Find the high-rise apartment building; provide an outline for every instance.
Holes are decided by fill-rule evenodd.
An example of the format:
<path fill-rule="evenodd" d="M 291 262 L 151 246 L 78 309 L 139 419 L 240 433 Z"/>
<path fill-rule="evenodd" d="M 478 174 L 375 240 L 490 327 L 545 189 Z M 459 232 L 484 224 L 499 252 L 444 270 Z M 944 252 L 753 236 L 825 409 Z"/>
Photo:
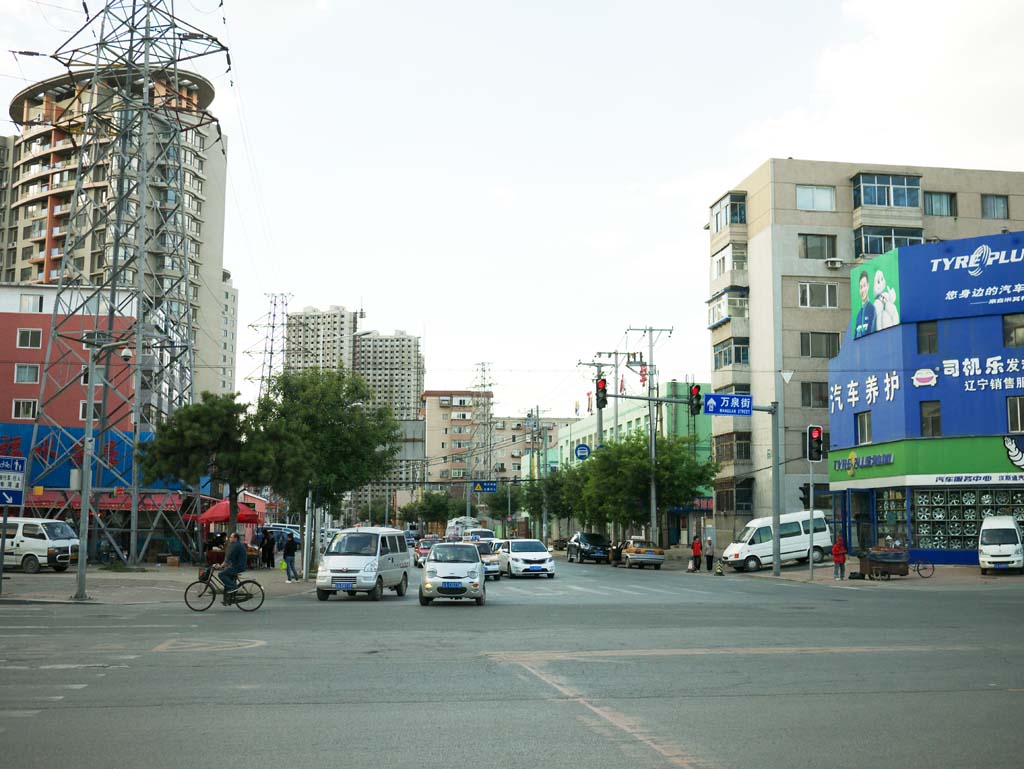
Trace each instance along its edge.
<path fill-rule="evenodd" d="M 232 284 L 231 273 L 225 269 L 222 273 L 222 280 L 221 289 L 223 301 L 223 308 L 221 320 L 221 359 L 219 371 L 221 392 L 233 392 L 235 384 L 237 345 L 236 335 L 237 331 L 238 291 Z"/>
<path fill-rule="evenodd" d="M 850 268 L 896 247 L 1024 229 L 1024 173 L 928 167 L 770 159 L 715 202 L 710 210 L 710 287 L 708 307 L 713 367 L 712 381 L 715 392 L 752 394 L 755 405 L 779 404 L 782 509 L 806 509 L 808 476 L 804 440 L 807 425 L 818 424 L 829 430 L 828 364 L 843 344 L 850 317 Z M 753 417 L 714 417 L 712 447 L 722 468 L 715 486 L 715 506 L 719 529 L 738 528 L 751 516 L 768 514 L 772 508 L 773 469 L 770 414 L 757 412 Z M 828 507 L 826 471 L 819 466 L 814 506 Z M 871 298 L 886 294 L 886 286 L 870 285 Z"/>
<path fill-rule="evenodd" d="M 9 106 L 12 120 L 24 126 L 21 135 L 0 143 L 0 183 L 9 169 L 10 191 L 5 210 L 6 242 L 3 271 L 4 280 L 35 284 L 59 282 L 64 269 L 75 270 L 98 286 L 111 268 L 112 243 L 107 243 L 107 227 L 95 227 L 71 256 L 64 254 L 79 163 L 78 143 L 67 132 L 66 111 L 84 109 L 81 94 L 90 85 L 81 74 L 59 76 L 33 84 L 16 95 Z M 189 260 L 188 295 L 190 300 L 195 369 L 193 384 L 195 391 L 229 392 L 234 389 L 232 356 L 230 378 L 220 370 L 224 367 L 222 284 L 226 154 L 212 127 L 201 127 L 184 133 L 180 159 L 154 143 L 145 150 L 182 170 L 184 199 L 178 202 L 175 184 L 154 182 L 149 205 L 163 208 L 180 206 L 186 236 L 185 247 Z M 84 185 L 85 192 L 97 200 L 117 199 L 110 186 L 117 175 L 111 168 L 99 167 Z M 214 100 L 213 84 L 198 75 L 179 73 L 189 98 L 203 108 Z M 157 242 L 146 244 L 155 281 L 170 275 L 159 254 L 168 244 Z M 227 332 L 232 342 L 238 329 L 234 325 Z"/>
<path fill-rule="evenodd" d="M 424 386 L 424 361 L 420 347 L 420 338 L 397 329 L 393 334 L 381 334 L 376 331 L 361 332 L 355 335 L 353 354 L 353 370 L 367 382 L 376 395 L 378 402 L 390 406 L 396 418 L 400 420 L 415 420 L 419 418 L 420 404 Z"/>
<path fill-rule="evenodd" d="M 300 312 L 291 312 L 287 315 L 284 368 L 289 369 L 336 369 L 353 370 L 354 340 L 362 312 L 349 311 L 342 306 L 332 306 L 325 310 L 307 306 Z"/>

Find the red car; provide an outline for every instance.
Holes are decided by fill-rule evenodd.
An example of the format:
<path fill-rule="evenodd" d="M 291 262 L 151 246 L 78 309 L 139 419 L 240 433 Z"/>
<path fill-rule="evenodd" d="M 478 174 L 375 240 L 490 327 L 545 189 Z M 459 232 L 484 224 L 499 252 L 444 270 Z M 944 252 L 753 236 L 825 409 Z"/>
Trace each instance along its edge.
<path fill-rule="evenodd" d="M 422 563 L 426 558 L 429 553 L 432 546 L 441 541 L 440 538 L 422 538 L 417 544 L 413 551 L 414 555 L 414 562 L 416 567 L 422 567 Z"/>

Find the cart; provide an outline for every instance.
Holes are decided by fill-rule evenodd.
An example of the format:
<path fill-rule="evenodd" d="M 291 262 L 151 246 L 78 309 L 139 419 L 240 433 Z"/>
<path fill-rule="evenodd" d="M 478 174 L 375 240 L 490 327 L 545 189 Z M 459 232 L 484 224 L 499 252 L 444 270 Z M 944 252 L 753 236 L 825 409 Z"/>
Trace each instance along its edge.
<path fill-rule="evenodd" d="M 860 572 L 873 580 L 889 579 L 893 576 L 907 576 L 909 572 L 909 565 L 908 550 L 900 548 L 871 548 L 866 555 L 860 556 Z"/>

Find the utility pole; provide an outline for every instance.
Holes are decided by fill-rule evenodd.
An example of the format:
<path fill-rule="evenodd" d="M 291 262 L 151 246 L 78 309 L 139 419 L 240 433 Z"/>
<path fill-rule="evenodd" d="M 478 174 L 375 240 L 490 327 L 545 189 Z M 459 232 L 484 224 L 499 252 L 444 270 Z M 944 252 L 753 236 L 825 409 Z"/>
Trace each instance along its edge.
<path fill-rule="evenodd" d="M 625 357 L 632 355 L 631 353 L 624 353 L 617 350 L 609 352 L 596 352 L 597 357 L 611 358 L 613 362 L 614 378 L 614 386 L 616 394 L 621 394 L 620 383 L 620 371 L 619 364 L 620 356 Z M 619 419 L 618 402 L 616 399 L 613 403 L 613 440 L 617 443 L 619 440 Z"/>
<path fill-rule="evenodd" d="M 650 496 L 651 540 L 660 545 L 660 532 L 658 527 L 656 469 L 656 442 L 658 406 L 654 400 L 649 400 L 649 443 L 650 465 Z M 655 333 L 667 333 L 671 335 L 673 328 L 657 329 L 652 327 L 636 328 L 631 327 L 626 331 L 640 331 L 647 335 L 648 339 L 648 398 L 656 398 L 656 388 L 655 379 L 657 371 L 654 362 L 654 353 Z"/>

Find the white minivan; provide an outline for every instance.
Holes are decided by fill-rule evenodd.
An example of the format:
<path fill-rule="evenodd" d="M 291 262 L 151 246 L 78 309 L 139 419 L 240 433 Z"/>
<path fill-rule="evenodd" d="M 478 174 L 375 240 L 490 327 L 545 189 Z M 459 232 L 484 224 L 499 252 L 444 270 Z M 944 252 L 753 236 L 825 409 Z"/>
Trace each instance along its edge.
<path fill-rule="evenodd" d="M 4 555 L 4 568 L 18 566 L 25 572 L 31 574 L 38 573 L 42 566 L 48 566 L 59 572 L 66 571 L 71 564 L 77 563 L 79 547 L 79 540 L 76 532 L 64 521 L 51 519 L 19 517 L 8 517 L 7 522 Z"/>
<path fill-rule="evenodd" d="M 833 543 L 830 529 L 824 511 L 814 510 L 814 535 L 813 552 L 809 552 L 811 547 L 808 511 L 782 514 L 780 518 L 780 563 L 792 560 L 805 561 L 811 556 L 816 564 L 821 562 L 826 554 L 830 554 Z M 722 556 L 727 565 L 739 571 L 757 571 L 761 566 L 773 563 L 772 517 L 765 517 L 751 520 L 733 543 L 726 548 Z"/>
<path fill-rule="evenodd" d="M 412 567 L 412 557 L 402 530 L 380 527 L 348 528 L 336 533 L 323 551 L 317 573 L 316 582 L 317 599 L 324 601 L 341 590 L 353 597 L 358 593 L 365 593 L 374 601 L 380 600 L 385 588 L 395 591 L 398 596 L 405 596 L 408 585 L 408 574 Z"/>
<path fill-rule="evenodd" d="M 1001 570 L 1016 569 L 1024 571 L 1024 550 L 1022 550 L 1022 537 L 1020 528 L 1013 516 L 991 516 L 983 519 L 979 535 L 978 552 L 980 571 L 983 576 L 990 570 Z"/>

